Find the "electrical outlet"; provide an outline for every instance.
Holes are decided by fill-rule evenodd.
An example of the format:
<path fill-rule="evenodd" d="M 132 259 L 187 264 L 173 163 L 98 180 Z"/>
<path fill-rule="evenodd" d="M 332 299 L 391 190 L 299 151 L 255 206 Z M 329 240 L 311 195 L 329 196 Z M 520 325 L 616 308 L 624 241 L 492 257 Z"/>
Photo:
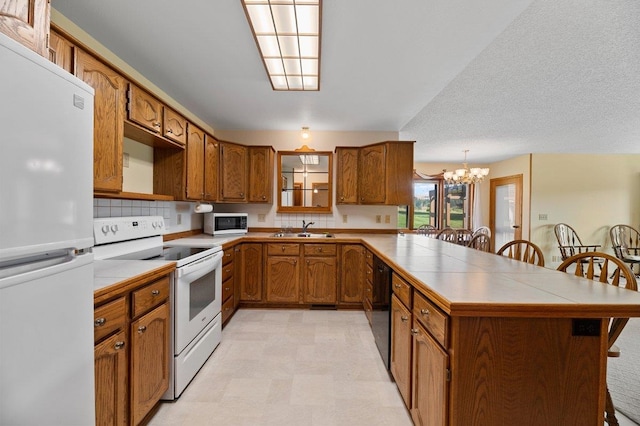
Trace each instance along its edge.
<path fill-rule="evenodd" d="M 385 223 L 388 224 L 390 223 L 390 215 L 385 215 Z"/>
<path fill-rule="evenodd" d="M 342 217 L 342 221 L 343 223 L 347 223 L 348 221 L 348 216 L 347 214 L 343 214 Z"/>
<path fill-rule="evenodd" d="M 264 214 L 258 214 L 258 222 L 266 222 L 266 215 Z"/>
<path fill-rule="evenodd" d="M 123 153 L 123 168 L 129 168 L 129 163 L 130 157 L 129 153 L 125 153 L 127 152 Z"/>
<path fill-rule="evenodd" d="M 381 223 L 382 220 L 381 215 L 376 215 L 376 223 Z"/>
<path fill-rule="evenodd" d="M 541 221 L 545 221 L 548 220 L 548 214 L 539 214 L 539 218 L 537 218 Z"/>
<path fill-rule="evenodd" d="M 182 223 L 182 216 L 179 212 L 177 215 L 177 225 L 181 225 Z"/>

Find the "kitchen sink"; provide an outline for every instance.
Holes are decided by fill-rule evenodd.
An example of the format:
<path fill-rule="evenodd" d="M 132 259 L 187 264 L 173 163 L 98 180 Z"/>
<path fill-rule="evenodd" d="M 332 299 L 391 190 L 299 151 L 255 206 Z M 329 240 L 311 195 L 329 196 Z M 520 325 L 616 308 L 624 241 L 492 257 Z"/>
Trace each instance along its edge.
<path fill-rule="evenodd" d="M 334 236 L 333 234 L 325 233 L 287 233 L 279 232 L 272 235 L 273 237 L 290 238 L 333 238 Z"/>

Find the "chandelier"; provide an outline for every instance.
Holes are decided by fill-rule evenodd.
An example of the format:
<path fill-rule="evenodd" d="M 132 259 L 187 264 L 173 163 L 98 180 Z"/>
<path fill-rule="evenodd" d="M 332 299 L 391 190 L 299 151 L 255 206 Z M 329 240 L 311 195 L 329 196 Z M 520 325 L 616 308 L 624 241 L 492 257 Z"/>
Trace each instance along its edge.
<path fill-rule="evenodd" d="M 469 168 L 467 161 L 467 154 L 469 150 L 464 150 L 464 157 L 463 168 L 457 169 L 454 171 L 448 171 L 444 170 L 443 176 L 446 183 L 449 184 L 469 184 L 482 182 L 489 173 L 489 168 Z"/>

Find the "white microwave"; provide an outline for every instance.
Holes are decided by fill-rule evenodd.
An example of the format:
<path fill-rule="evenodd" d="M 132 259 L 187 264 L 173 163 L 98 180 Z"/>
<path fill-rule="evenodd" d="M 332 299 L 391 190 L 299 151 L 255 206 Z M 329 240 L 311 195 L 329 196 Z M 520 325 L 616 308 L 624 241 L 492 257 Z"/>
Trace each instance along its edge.
<path fill-rule="evenodd" d="M 213 236 L 232 234 L 243 234 L 248 232 L 248 213 L 206 213 L 204 216 L 204 232 Z"/>

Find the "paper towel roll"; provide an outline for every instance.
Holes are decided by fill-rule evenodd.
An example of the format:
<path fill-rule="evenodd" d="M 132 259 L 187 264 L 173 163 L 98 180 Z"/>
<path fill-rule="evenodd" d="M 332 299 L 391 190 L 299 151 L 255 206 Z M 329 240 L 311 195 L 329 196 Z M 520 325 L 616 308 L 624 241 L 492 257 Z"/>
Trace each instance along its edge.
<path fill-rule="evenodd" d="M 195 206 L 194 211 L 196 213 L 208 213 L 213 211 L 213 206 L 210 204 L 203 204 L 199 203 Z"/>

